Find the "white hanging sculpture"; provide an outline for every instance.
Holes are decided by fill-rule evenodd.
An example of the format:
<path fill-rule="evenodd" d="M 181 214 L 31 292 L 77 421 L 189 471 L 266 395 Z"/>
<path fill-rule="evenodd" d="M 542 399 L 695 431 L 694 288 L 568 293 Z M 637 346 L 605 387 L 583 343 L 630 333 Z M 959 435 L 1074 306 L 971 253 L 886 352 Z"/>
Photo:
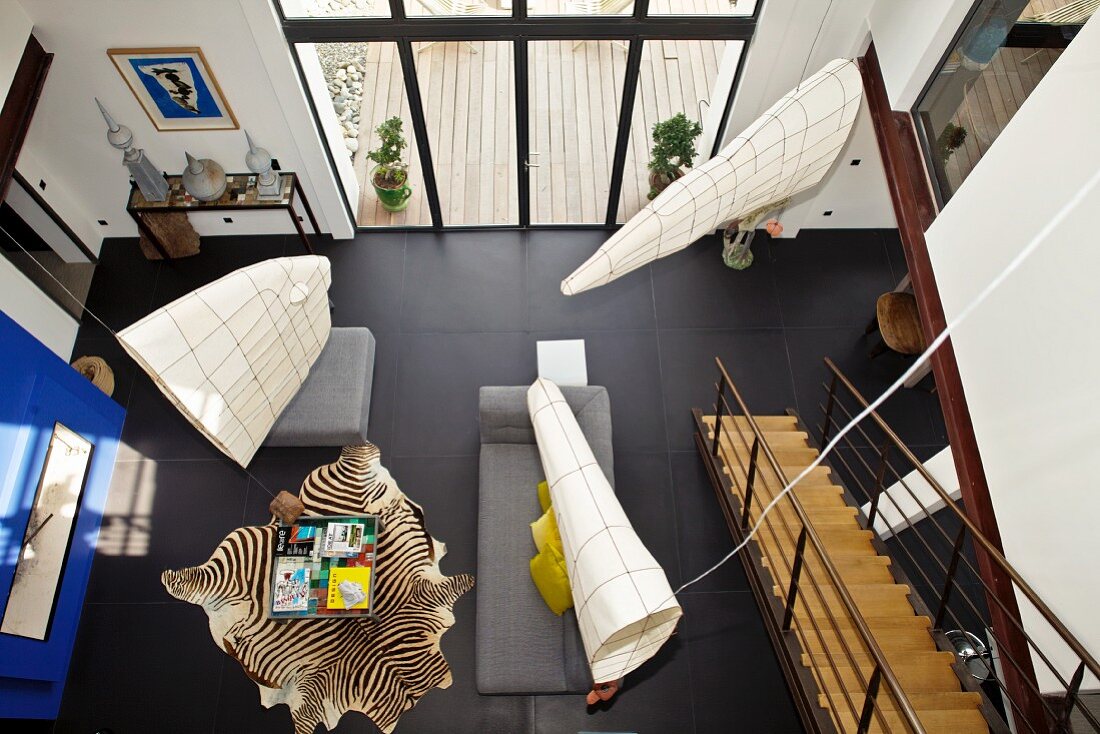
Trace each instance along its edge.
<path fill-rule="evenodd" d="M 595 458 L 573 414 L 556 384 L 541 378 L 528 389 L 527 402 L 562 542 L 579 628 L 595 683 L 615 682 L 653 656 L 674 631 L 682 612 L 663 570 L 638 537 Z"/>
<path fill-rule="evenodd" d="M 328 292 L 331 279 L 329 259 L 312 255 L 273 259 L 240 269 L 204 286 L 159 309 L 118 333 L 118 340 L 182 414 L 219 449 L 242 466 L 247 466 L 280 414 L 298 390 L 327 341 L 331 327 Z"/>
<path fill-rule="evenodd" d="M 861 75 L 854 61 L 837 58 L 777 102 L 713 158 L 700 165 L 671 184 L 600 247 L 596 253 L 561 283 L 562 294 L 571 295 L 605 284 L 637 268 L 682 249 L 725 224 L 745 214 L 808 189 L 819 182 L 842 151 L 858 113 L 863 91 Z"/>

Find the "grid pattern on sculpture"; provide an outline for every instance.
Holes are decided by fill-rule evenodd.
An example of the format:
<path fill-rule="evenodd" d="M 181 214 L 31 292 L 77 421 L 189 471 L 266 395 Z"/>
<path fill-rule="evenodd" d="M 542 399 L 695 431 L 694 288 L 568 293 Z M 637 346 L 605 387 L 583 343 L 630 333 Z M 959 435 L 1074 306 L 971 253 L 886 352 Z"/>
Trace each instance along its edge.
<path fill-rule="evenodd" d="M 862 98 L 862 83 L 854 63 L 840 59 L 800 84 L 718 154 L 687 176 L 676 181 L 609 240 L 597 253 L 567 278 L 562 287 L 573 293 L 603 284 L 656 259 L 687 246 L 702 235 L 760 206 L 783 199 L 820 181 L 845 144 Z M 757 151 L 752 139 L 774 123 L 783 130 L 777 141 Z M 805 123 L 789 133 L 784 122 L 784 114 L 797 106 Z M 826 132 L 813 135 L 816 128 L 825 128 Z M 807 150 L 812 151 L 810 159 L 802 159 Z M 648 232 L 645 241 L 636 238 Z M 743 155 L 747 147 L 753 154 Z"/>
<path fill-rule="evenodd" d="M 296 393 L 327 340 L 329 328 L 327 301 L 327 270 L 322 269 L 319 258 L 308 256 L 314 263 L 307 274 L 298 258 L 277 258 L 235 272 L 164 306 L 118 334 L 119 341 L 150 375 L 159 388 L 204 435 L 238 463 L 247 464 L 279 415 Z M 206 299 L 229 280 L 240 281 L 239 289 L 252 291 L 231 314 L 222 312 L 221 304 Z M 298 281 L 306 284 L 309 296 L 301 306 L 290 307 L 286 293 Z M 281 270 L 284 283 L 274 289 L 267 281 L 272 270 Z M 209 399 L 218 395 L 222 406 L 215 416 L 208 413 Z M 259 310 L 259 317 L 243 324 L 244 313 Z M 218 340 L 231 341 L 230 349 L 219 351 Z M 164 363 L 162 356 L 174 350 L 177 354 Z"/>
<path fill-rule="evenodd" d="M 542 403 L 530 413 L 539 438 L 539 414 L 549 411 L 558 427 L 558 435 L 568 446 L 576 466 L 560 476 L 546 476 L 553 497 L 559 484 L 566 480 L 572 483 L 571 489 L 579 489 L 582 482 L 587 494 L 588 507 L 600 518 L 600 528 L 591 538 L 571 538 L 569 522 L 562 522 L 558 513 L 558 526 L 566 553 L 578 624 L 581 629 L 595 682 L 616 681 L 649 658 L 670 635 L 680 615 L 678 606 L 661 567 L 638 539 L 632 552 L 624 552 L 615 538 L 615 529 L 625 530 L 624 537 L 627 541 L 634 532 L 617 501 L 614 507 L 598 501 L 592 482 L 603 483 L 607 501 L 614 502 L 614 494 L 583 437 L 578 445 L 570 438 L 580 430 L 569 406 L 557 388 L 551 394 L 546 381 L 540 379 L 530 389 L 536 393 L 535 404 Z M 638 610 L 636 621 L 623 630 L 608 631 L 597 629 L 588 610 L 591 600 L 602 592 L 615 594 L 614 604 L 618 607 Z M 608 540 L 615 556 L 602 553 L 588 568 L 606 569 L 612 564 L 620 570 L 601 577 L 599 585 L 591 589 L 585 587 L 585 574 L 575 572 L 579 559 L 602 536 Z M 643 584 L 658 592 L 656 600 L 642 591 L 637 578 L 647 574 L 660 575 L 659 584 Z M 634 599 L 626 598 L 620 585 L 613 592 L 608 584 L 624 577 L 628 579 L 634 592 Z M 612 645 L 627 649 L 610 655 L 606 649 Z M 664 613 L 672 615 L 671 619 L 656 622 L 655 617 Z M 624 523 L 608 518 L 616 509 Z M 643 622 L 641 630 L 632 630 L 639 620 Z M 567 421 L 574 431 L 566 430 Z"/>

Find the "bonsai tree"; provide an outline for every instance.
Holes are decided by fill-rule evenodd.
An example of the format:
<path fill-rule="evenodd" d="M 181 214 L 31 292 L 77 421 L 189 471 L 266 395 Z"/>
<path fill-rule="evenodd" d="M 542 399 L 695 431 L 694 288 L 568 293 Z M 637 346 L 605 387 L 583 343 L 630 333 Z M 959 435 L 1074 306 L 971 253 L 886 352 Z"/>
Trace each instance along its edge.
<path fill-rule="evenodd" d="M 375 131 L 379 137 L 379 147 L 368 152 L 368 158 L 378 164 L 375 170 L 373 182 L 376 187 L 387 189 L 396 189 L 403 186 L 407 178 L 407 165 L 401 161 L 403 150 L 409 145 L 403 134 L 403 121 L 395 116 L 386 120 L 377 127 Z"/>
<path fill-rule="evenodd" d="M 963 145 L 967 136 L 967 129 L 952 123 L 948 123 L 936 140 L 936 146 L 942 161 L 945 165 L 956 149 Z"/>
<path fill-rule="evenodd" d="M 683 168 L 691 168 L 697 152 L 695 148 L 695 141 L 703 132 L 700 124 L 686 117 L 685 113 L 679 113 L 670 119 L 656 123 L 652 128 L 653 146 L 651 150 L 651 159 L 649 163 L 651 189 L 647 197 L 652 200 L 670 183 L 683 175 Z"/>

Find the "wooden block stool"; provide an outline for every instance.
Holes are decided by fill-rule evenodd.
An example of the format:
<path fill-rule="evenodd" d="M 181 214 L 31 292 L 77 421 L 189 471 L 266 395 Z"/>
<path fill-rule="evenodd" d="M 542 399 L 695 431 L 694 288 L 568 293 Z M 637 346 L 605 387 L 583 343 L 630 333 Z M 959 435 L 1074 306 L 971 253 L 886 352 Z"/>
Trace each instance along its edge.
<path fill-rule="evenodd" d="M 921 326 L 915 297 L 911 293 L 899 292 L 889 292 L 879 297 L 876 304 L 876 315 L 864 333 L 871 334 L 876 330 L 880 331 L 881 339 L 868 353 L 869 358 L 874 359 L 889 350 L 906 355 L 919 355 L 926 349 L 926 342 Z"/>

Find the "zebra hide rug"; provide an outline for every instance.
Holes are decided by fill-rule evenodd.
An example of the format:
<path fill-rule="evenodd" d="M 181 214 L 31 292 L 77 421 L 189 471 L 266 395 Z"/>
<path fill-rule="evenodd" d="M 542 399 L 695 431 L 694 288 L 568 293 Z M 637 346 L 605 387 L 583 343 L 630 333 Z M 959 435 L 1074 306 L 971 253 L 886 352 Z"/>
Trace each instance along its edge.
<path fill-rule="evenodd" d="M 450 687 L 452 674 L 440 648 L 441 635 L 454 624 L 453 604 L 475 584 L 472 575 L 443 576 L 438 565 L 446 547 L 428 534 L 422 509 L 403 494 L 380 461 L 380 451 L 370 444 L 343 448 L 337 462 L 314 470 L 303 483 L 299 495 L 309 515 L 379 514 L 384 526 L 377 543 L 378 563 L 374 606 L 381 622 L 359 619 L 327 620 L 271 620 L 266 617 L 270 593 L 269 580 L 275 525 L 234 529 L 202 566 L 162 573 L 162 583 L 173 597 L 204 607 L 215 643 L 239 662 L 247 675 L 259 686 L 261 703 L 267 708 L 284 702 L 290 709 L 296 734 L 312 734 L 319 723 L 332 730 L 346 711 L 358 711 L 369 717 L 383 732 L 392 732 L 400 716 L 431 689 Z"/>

